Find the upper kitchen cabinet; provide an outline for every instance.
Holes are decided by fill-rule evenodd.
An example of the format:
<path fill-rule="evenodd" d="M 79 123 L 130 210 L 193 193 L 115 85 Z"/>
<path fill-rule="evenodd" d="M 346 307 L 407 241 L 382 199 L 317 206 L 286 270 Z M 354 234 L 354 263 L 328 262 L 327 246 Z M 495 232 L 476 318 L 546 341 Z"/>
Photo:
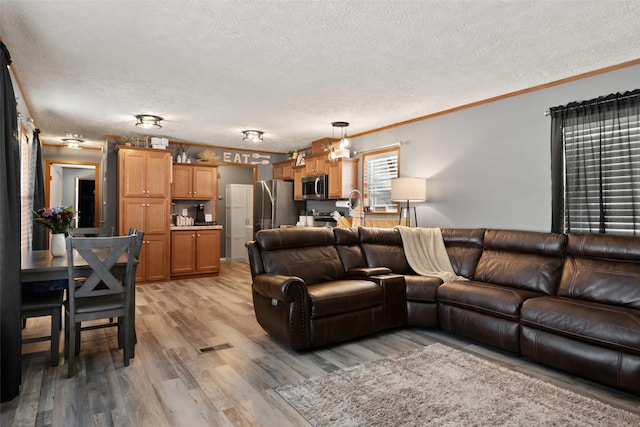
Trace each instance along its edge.
<path fill-rule="evenodd" d="M 304 176 L 311 176 L 324 175 L 328 172 L 326 170 L 327 154 L 329 153 L 324 152 L 317 154 L 313 154 L 305 156 Z"/>
<path fill-rule="evenodd" d="M 329 190 L 328 191 L 328 197 L 331 199 L 335 199 L 348 198 L 353 189 L 358 189 L 358 158 L 340 158 L 331 162 L 327 162 Z"/>
<path fill-rule="evenodd" d="M 173 181 L 171 187 L 171 195 L 174 200 L 185 199 L 210 200 L 217 198 L 218 190 L 218 182 L 217 178 L 218 172 L 217 166 L 206 165 L 173 164 Z"/>
<path fill-rule="evenodd" d="M 293 180 L 293 167 L 295 166 L 296 160 L 294 159 L 290 159 L 284 161 L 273 163 L 273 178 L 276 179 L 289 180 Z"/>
<path fill-rule="evenodd" d="M 118 154 L 119 186 L 119 193 L 120 197 L 165 197 L 169 193 L 170 183 L 170 177 L 171 153 L 165 150 L 117 146 L 116 150 Z"/>

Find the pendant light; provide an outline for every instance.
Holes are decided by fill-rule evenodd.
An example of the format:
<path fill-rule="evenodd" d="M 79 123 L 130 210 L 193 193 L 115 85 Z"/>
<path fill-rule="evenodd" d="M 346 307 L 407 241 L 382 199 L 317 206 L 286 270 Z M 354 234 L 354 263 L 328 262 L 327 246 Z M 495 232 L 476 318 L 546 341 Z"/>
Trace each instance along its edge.
<path fill-rule="evenodd" d="M 348 137 L 347 136 L 346 129 L 349 125 L 349 122 L 339 121 L 337 122 L 332 122 L 332 125 L 335 129 L 335 127 L 342 128 L 342 137 L 339 143 L 339 148 L 341 149 L 345 149 L 350 147 L 351 143 Z"/>

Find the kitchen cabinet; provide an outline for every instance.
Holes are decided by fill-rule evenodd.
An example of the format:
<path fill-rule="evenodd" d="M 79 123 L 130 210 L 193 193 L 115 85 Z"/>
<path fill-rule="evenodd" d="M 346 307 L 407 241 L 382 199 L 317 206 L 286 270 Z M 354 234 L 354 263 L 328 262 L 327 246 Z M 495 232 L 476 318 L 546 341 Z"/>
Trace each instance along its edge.
<path fill-rule="evenodd" d="M 168 262 L 169 260 L 169 240 L 167 235 L 155 234 L 145 234 L 136 272 L 136 281 L 145 282 L 165 281 L 168 280 L 169 274 Z"/>
<path fill-rule="evenodd" d="M 173 199 L 187 199 L 208 200 L 217 198 L 217 177 L 218 171 L 216 166 L 202 165 L 174 164 L 173 169 L 171 189 L 171 195 Z"/>
<path fill-rule="evenodd" d="M 293 168 L 294 194 L 294 200 L 299 201 L 303 201 L 302 186 L 302 178 L 304 175 L 304 166 L 301 166 Z"/>
<path fill-rule="evenodd" d="M 125 235 L 129 228 L 135 228 L 143 231 L 147 234 L 167 234 L 170 221 L 170 203 L 168 198 L 123 198 L 120 203 L 119 216 L 119 222 L 122 226 L 119 229 L 119 235 Z"/>
<path fill-rule="evenodd" d="M 126 235 L 130 228 L 135 228 L 145 233 L 136 274 L 136 282 L 166 281 L 170 278 L 169 261 L 170 193 L 171 153 L 166 150 L 133 147 L 117 146 L 116 151 L 118 160 L 117 165 L 118 195 L 118 212 L 117 225 L 118 235 Z"/>
<path fill-rule="evenodd" d="M 165 150 L 149 149 L 133 147 L 120 148 L 123 146 L 117 146 L 118 159 L 119 197 L 168 197 L 170 186 L 170 174 L 171 156 L 169 152 Z"/>
<path fill-rule="evenodd" d="M 352 190 L 358 189 L 358 158 L 340 158 L 331 162 L 327 162 L 329 188 L 328 195 L 329 198 L 334 199 L 348 198 Z"/>
<path fill-rule="evenodd" d="M 313 176 L 322 175 L 326 174 L 327 152 L 323 152 L 318 154 L 313 154 L 305 156 L 304 176 Z"/>
<path fill-rule="evenodd" d="M 273 179 L 293 180 L 293 169 L 295 165 L 296 159 L 292 159 L 284 161 L 273 163 Z"/>
<path fill-rule="evenodd" d="M 202 274 L 219 272 L 220 268 L 220 229 L 198 229 L 198 227 L 194 227 L 187 230 L 171 231 L 171 276 Z"/>

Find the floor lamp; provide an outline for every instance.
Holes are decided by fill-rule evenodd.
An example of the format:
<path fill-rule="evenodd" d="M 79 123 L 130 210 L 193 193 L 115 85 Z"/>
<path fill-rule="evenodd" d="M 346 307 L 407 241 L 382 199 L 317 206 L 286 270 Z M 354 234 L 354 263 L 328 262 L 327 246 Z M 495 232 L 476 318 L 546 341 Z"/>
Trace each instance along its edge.
<path fill-rule="evenodd" d="M 422 202 L 426 200 L 426 179 L 418 177 L 400 177 L 391 179 L 391 197 L 392 201 L 400 203 L 406 202 L 405 206 L 400 205 L 399 225 L 401 222 L 403 212 L 407 211 L 407 219 L 410 220 L 410 202 Z M 417 226 L 417 215 L 415 205 L 413 208 L 416 228 Z"/>

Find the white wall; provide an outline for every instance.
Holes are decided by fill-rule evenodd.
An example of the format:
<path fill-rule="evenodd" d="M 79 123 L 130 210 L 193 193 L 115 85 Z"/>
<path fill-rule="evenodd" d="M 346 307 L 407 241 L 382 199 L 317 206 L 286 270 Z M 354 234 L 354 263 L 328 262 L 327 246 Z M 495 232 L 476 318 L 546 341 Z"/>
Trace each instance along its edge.
<path fill-rule="evenodd" d="M 400 159 L 401 176 L 421 176 L 427 178 L 427 202 L 417 204 L 418 225 L 428 227 L 478 227 L 549 231 L 551 227 L 550 130 L 550 118 L 543 115 L 550 108 L 568 103 L 640 88 L 640 66 L 635 66 L 516 96 L 359 137 L 353 139 L 353 149 L 359 151 L 384 146 L 402 141 Z"/>

